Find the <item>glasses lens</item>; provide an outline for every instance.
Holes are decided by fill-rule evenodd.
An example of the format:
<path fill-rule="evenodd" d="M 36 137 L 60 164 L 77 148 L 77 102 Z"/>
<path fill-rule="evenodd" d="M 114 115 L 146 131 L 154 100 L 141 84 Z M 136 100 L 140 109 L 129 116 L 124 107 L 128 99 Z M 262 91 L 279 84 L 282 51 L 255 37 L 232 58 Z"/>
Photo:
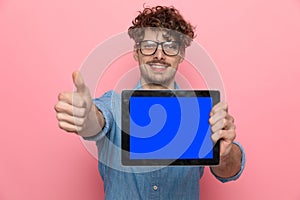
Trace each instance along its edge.
<path fill-rule="evenodd" d="M 171 56 L 176 55 L 179 53 L 179 43 L 172 41 L 168 42 L 164 42 L 163 45 L 163 49 L 165 53 L 166 54 Z"/>
<path fill-rule="evenodd" d="M 140 44 L 140 46 L 142 54 L 146 55 L 150 55 L 154 54 L 155 50 L 156 52 L 157 46 L 158 44 L 156 42 L 152 41 L 142 41 Z"/>

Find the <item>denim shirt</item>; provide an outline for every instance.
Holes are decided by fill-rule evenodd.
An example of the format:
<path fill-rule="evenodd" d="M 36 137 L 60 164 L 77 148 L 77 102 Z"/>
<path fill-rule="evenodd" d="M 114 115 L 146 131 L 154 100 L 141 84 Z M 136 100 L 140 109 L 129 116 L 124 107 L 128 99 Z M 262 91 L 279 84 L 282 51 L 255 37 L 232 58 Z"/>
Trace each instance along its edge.
<path fill-rule="evenodd" d="M 203 174 L 204 167 L 200 166 L 183 167 L 179 166 L 147 167 L 129 167 L 121 165 L 121 99 L 120 95 L 113 91 L 109 91 L 99 98 L 94 99 L 94 103 L 102 113 L 106 121 L 104 128 L 96 136 L 83 138 L 86 139 L 95 141 L 98 149 L 98 168 L 104 184 L 105 200 L 125 200 L 132 199 L 136 200 L 143 199 L 149 200 L 154 199 L 159 199 L 166 200 L 170 199 L 175 200 L 192 200 L 200 198 L 200 186 L 199 181 Z M 226 182 L 237 179 L 241 174 L 244 168 L 245 160 L 245 156 L 244 151 L 241 145 L 235 142 L 242 149 L 242 166 L 240 171 L 235 176 L 226 179 L 218 177 L 212 173 L 216 178 L 222 182 Z M 140 83 L 138 83 L 135 89 L 141 89 Z M 175 88 L 178 89 L 178 87 L 175 83 Z"/>

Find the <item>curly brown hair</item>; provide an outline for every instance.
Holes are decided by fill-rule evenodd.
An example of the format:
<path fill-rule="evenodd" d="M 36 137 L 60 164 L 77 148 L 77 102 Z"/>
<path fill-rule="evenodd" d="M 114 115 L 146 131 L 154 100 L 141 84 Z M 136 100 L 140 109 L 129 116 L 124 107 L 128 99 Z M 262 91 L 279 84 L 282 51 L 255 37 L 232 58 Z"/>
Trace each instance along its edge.
<path fill-rule="evenodd" d="M 195 28 L 189 22 L 185 21 L 179 11 L 172 6 L 171 7 L 163 6 L 158 6 L 150 8 L 144 8 L 144 10 L 139 12 L 139 14 L 132 22 L 133 26 L 129 27 L 128 32 L 129 36 L 137 42 L 143 39 L 144 35 L 144 28 L 148 27 L 151 28 L 161 28 L 172 31 L 171 35 L 174 36 L 174 33 L 177 33 L 178 40 L 182 41 L 185 47 L 189 46 L 191 41 L 195 36 L 194 32 Z"/>

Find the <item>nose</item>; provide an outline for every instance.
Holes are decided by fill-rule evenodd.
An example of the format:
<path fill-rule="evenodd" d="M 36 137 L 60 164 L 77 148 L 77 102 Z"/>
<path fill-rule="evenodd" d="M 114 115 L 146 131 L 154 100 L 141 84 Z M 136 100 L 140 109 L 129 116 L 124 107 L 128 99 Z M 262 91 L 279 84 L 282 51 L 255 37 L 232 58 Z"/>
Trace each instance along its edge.
<path fill-rule="evenodd" d="M 154 57 L 158 59 L 159 60 L 164 60 L 165 59 L 165 55 L 162 49 L 162 45 L 160 45 L 162 44 L 158 45 L 158 47 L 154 55 Z"/>

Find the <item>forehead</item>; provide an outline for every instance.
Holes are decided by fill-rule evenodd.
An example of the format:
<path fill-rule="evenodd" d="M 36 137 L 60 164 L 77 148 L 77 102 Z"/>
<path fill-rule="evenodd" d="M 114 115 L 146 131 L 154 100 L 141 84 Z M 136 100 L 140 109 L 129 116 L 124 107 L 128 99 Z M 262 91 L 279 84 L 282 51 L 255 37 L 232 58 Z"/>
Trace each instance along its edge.
<path fill-rule="evenodd" d="M 151 30 L 150 28 L 146 28 L 148 29 L 145 29 L 144 34 L 144 38 L 142 39 L 146 40 L 150 40 L 159 42 L 170 41 L 174 41 L 175 39 L 175 38 L 171 31 L 161 30 L 159 29 L 155 30 Z"/>

